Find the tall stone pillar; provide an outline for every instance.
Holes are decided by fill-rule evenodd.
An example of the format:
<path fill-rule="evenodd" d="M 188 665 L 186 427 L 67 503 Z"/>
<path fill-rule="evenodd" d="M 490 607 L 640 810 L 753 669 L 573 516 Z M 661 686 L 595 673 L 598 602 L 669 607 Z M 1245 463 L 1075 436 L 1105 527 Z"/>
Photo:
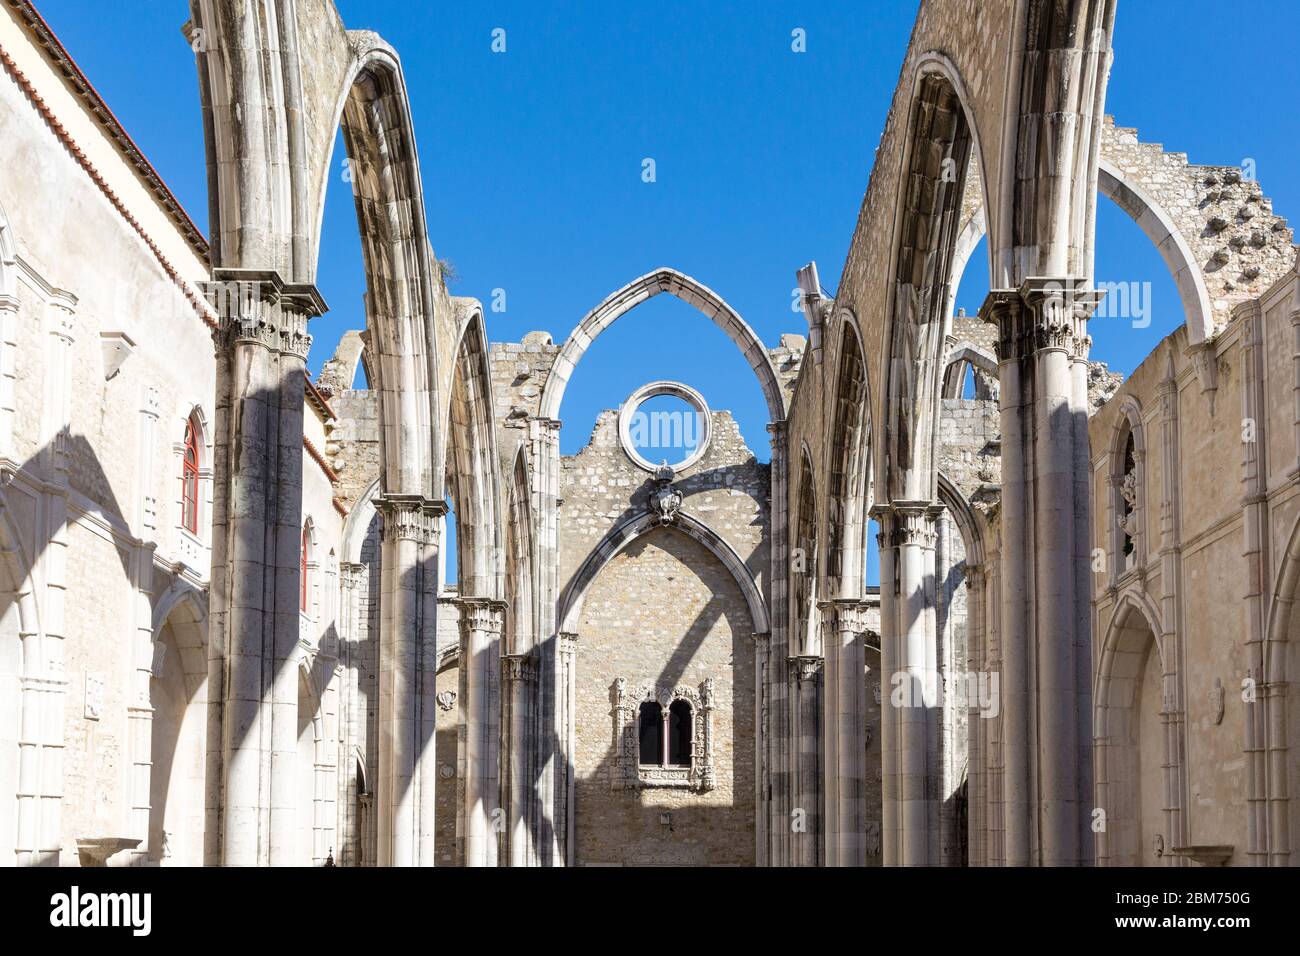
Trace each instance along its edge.
<path fill-rule="evenodd" d="M 533 652 L 501 655 L 502 685 L 502 735 L 501 790 L 506 806 L 503 857 L 510 867 L 534 866 L 533 837 L 535 822 L 532 782 L 533 778 L 532 747 L 536 732 L 534 706 L 537 677 L 536 660 Z"/>
<path fill-rule="evenodd" d="M 569 857 L 569 767 L 565 747 L 568 719 L 561 706 L 568 693 L 562 670 L 572 660 L 565 661 L 566 641 L 558 631 L 557 610 L 559 595 L 558 542 L 560 459 L 558 438 L 560 423 L 557 419 L 539 418 L 529 420 L 529 439 L 536 468 L 532 506 L 537 519 L 537 543 L 539 602 L 539 635 L 544 636 L 538 660 L 538 684 L 539 732 L 535 737 L 533 761 L 538 773 L 535 782 L 539 802 L 535 838 L 539 866 L 562 865 Z"/>
<path fill-rule="evenodd" d="M 766 800 L 767 862 L 774 866 L 788 865 L 791 830 L 792 762 L 790 734 L 791 720 L 789 693 L 790 685 L 785 664 L 791 653 L 789 640 L 789 584 L 791 571 L 788 520 L 788 429 L 785 421 L 768 424 L 771 437 L 770 499 L 771 570 L 769 596 L 770 627 L 765 658 L 767 718 L 763 742 L 767 777 Z"/>
<path fill-rule="evenodd" d="M 815 868 L 823 863 L 823 808 L 821 740 L 822 736 L 822 710 L 823 660 L 821 656 L 803 655 L 789 658 L 789 671 L 793 687 L 791 747 L 794 759 L 791 818 L 787 824 L 790 830 L 791 857 L 789 865 Z"/>
<path fill-rule="evenodd" d="M 1002 447 L 1003 599 L 1002 603 L 1004 727 L 1005 862 L 1009 865 L 1077 865 L 1091 859 L 1091 702 L 1090 563 L 1086 378 L 1087 320 L 1101 297 L 1077 278 L 1030 278 L 1018 289 L 991 291 L 981 310 L 981 318 L 998 326 Z"/>
<path fill-rule="evenodd" d="M 465 867 L 497 866 L 498 833 L 501 823 L 498 762 L 500 735 L 500 699 L 499 695 L 500 647 L 506 603 L 480 597 L 468 597 L 460 599 L 460 669 L 462 722 L 459 728 L 464 770 L 463 842 L 461 858 Z"/>
<path fill-rule="evenodd" d="M 206 291 L 219 317 L 215 332 L 217 383 L 214 443 L 213 533 L 209 639 L 210 674 L 222 702 L 221 862 L 230 865 L 290 865 L 294 862 L 297 791 L 297 675 L 294 663 L 299 634 L 299 554 L 301 546 L 302 452 L 304 369 L 310 339 L 307 320 L 326 311 L 314 286 L 285 284 L 275 272 L 218 269 Z"/>
<path fill-rule="evenodd" d="M 436 763 L 436 627 L 440 526 L 446 503 L 412 495 L 385 494 L 374 499 L 383 520 L 379 684 L 379 767 L 377 791 L 378 835 L 377 853 L 379 866 L 434 866 Z"/>
<path fill-rule="evenodd" d="M 937 865 L 938 829 L 937 798 L 940 768 L 929 723 L 938 718 L 934 571 L 935 521 L 942 508 L 927 502 L 896 502 L 874 509 L 881 528 L 881 585 L 882 694 L 889 694 L 882 716 L 882 747 L 885 773 L 883 806 L 886 865 L 922 866 Z"/>
<path fill-rule="evenodd" d="M 866 865 L 866 713 L 865 642 L 867 623 L 865 610 L 857 599 L 838 599 L 830 603 L 830 614 L 823 631 L 827 661 L 834 655 L 834 670 L 827 666 L 825 696 L 827 754 L 834 750 L 834 772 L 826 777 L 827 812 L 828 818 L 827 865 L 854 867 Z"/>

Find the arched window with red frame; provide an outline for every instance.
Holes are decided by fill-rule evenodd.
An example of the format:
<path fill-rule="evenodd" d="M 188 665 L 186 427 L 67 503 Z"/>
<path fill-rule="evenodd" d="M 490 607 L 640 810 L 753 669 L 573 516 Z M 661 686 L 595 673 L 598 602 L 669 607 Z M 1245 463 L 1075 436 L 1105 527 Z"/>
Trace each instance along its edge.
<path fill-rule="evenodd" d="M 192 416 L 186 422 L 182 468 L 182 527 L 193 534 L 198 534 L 199 511 L 199 502 L 200 448 L 199 431 Z"/>
<path fill-rule="evenodd" d="M 308 612 L 309 579 L 309 567 L 310 525 L 304 525 L 302 533 L 300 559 L 300 610 L 304 613 Z"/>

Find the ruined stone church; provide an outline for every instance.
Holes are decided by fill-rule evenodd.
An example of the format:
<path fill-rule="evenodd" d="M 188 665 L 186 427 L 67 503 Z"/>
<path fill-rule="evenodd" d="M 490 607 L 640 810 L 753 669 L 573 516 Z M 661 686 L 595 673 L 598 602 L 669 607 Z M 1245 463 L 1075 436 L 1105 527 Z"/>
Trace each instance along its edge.
<path fill-rule="evenodd" d="M 804 323 L 766 343 L 708 279 L 654 264 L 591 307 L 562 342 L 545 333 L 492 342 L 482 304 L 450 293 L 437 257 L 456 240 L 431 234 L 399 51 L 371 32 L 348 30 L 330 0 L 190 0 L 207 156 L 210 234 L 203 235 L 29 0 L 0 0 L 0 863 L 10 865 L 660 866 L 1282 866 L 1300 863 L 1300 708 L 1289 688 L 1300 667 L 1291 613 L 1300 592 L 1300 283 L 1293 232 L 1252 177 L 1149 144 L 1105 114 L 1116 0 L 922 0 L 835 297 L 824 295 L 815 264 L 797 270 Z M 560 454 L 561 402 L 585 351 L 616 321 L 662 293 L 689 303 L 743 353 L 766 403 L 770 449 L 749 448 L 730 412 L 709 409 L 695 382 L 627 381 L 577 455 Z M 1124 382 L 1090 359 L 1088 325 L 1114 298 L 1092 275 L 1097 194 L 1129 213 L 1170 267 L 1186 318 Z M 327 310 L 315 281 L 331 147 L 342 129 L 366 274 L 365 318 L 315 377 L 305 374 L 313 320 Z M 631 436 L 639 408 L 664 397 L 686 403 L 701 426 L 690 454 L 675 464 L 652 460 Z M 955 313 L 956 284 L 983 239 L 993 286 L 976 316 Z M 456 581 L 446 580 L 449 517 L 455 516 Z M 866 584 L 868 553 L 879 553 L 879 587 Z"/>

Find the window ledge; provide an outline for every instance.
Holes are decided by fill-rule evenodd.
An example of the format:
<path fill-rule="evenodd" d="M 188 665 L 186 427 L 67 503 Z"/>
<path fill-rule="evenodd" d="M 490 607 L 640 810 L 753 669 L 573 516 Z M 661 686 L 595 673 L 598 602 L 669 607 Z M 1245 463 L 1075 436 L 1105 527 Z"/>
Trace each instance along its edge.
<path fill-rule="evenodd" d="M 687 789 L 705 793 L 715 787 L 712 773 L 698 773 L 693 767 L 670 767 L 638 766 L 637 784 L 641 788 L 662 788 Z"/>

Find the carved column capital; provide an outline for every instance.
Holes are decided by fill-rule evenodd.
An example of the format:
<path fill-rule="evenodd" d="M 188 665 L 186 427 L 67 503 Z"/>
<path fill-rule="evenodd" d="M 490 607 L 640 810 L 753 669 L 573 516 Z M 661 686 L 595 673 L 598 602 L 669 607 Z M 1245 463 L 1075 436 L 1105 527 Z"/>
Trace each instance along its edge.
<path fill-rule="evenodd" d="M 878 535 L 878 542 L 881 548 L 896 548 L 910 546 L 933 549 L 937 539 L 936 519 L 944 510 L 942 506 L 926 501 L 897 501 L 885 506 L 878 506 L 873 509 L 873 515 L 881 526 L 881 531 Z"/>
<path fill-rule="evenodd" d="M 463 632 L 480 631 L 499 636 L 503 631 L 507 603 L 493 599 L 478 597 L 463 597 L 456 600 L 460 616 L 460 624 Z"/>
<path fill-rule="evenodd" d="M 560 655 L 572 657 L 576 652 L 578 637 L 577 633 L 565 632 L 558 633 L 558 647 Z"/>
<path fill-rule="evenodd" d="M 820 656 L 803 655 L 789 657 L 787 661 L 792 675 L 801 683 L 820 681 L 823 669 L 824 659 Z"/>
<path fill-rule="evenodd" d="M 537 675 L 534 657 L 530 652 L 522 654 L 501 654 L 502 677 L 505 682 L 517 682 L 534 683 Z"/>
<path fill-rule="evenodd" d="M 228 351 L 238 344 L 255 344 L 277 353 L 299 357 L 305 361 L 311 342 L 307 329 L 308 320 L 323 314 L 328 308 L 315 285 L 288 283 L 274 270 L 215 269 L 212 280 L 201 284 L 206 297 L 216 313 L 218 320 L 212 335 L 218 352 Z"/>
<path fill-rule="evenodd" d="M 445 502 L 425 498 L 421 495 L 384 494 L 374 497 L 374 503 L 383 520 L 383 539 L 389 541 L 413 541 L 419 544 L 437 546 L 440 542 L 440 524 L 438 519 L 447 512 Z"/>
<path fill-rule="evenodd" d="M 1104 292 L 1089 287 L 1084 279 L 1077 277 L 1030 277 L 1017 289 L 992 290 L 978 311 L 980 319 L 998 327 L 997 353 L 1000 361 L 1019 360 L 1042 350 L 1063 350 L 1076 359 L 1086 359 L 1091 342 L 1086 333 L 1086 323 L 1104 296 Z"/>
<path fill-rule="evenodd" d="M 833 603 L 835 610 L 835 626 L 838 632 L 864 636 L 869 629 L 868 607 L 864 602 L 854 599 L 836 599 Z"/>

